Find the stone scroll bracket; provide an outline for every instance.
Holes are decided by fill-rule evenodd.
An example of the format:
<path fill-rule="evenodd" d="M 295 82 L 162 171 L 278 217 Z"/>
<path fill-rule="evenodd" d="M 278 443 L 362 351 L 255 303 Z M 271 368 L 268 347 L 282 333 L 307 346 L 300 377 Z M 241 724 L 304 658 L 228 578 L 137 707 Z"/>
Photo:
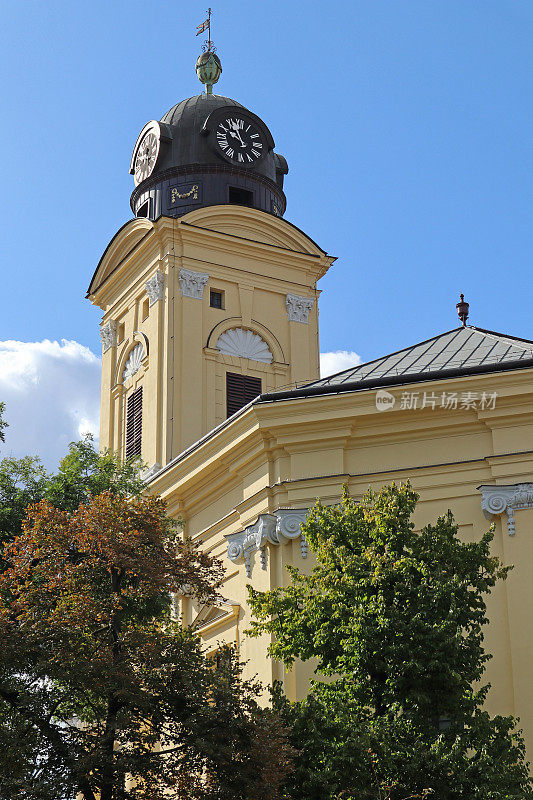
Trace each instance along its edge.
<path fill-rule="evenodd" d="M 260 559 L 262 570 L 267 568 L 266 543 L 277 546 L 285 544 L 294 539 L 300 538 L 300 543 L 302 558 L 306 558 L 308 553 L 308 545 L 301 531 L 301 526 L 308 516 L 309 509 L 278 509 L 271 514 L 267 513 L 259 516 L 256 522 L 237 533 L 226 535 L 228 543 L 227 556 L 234 563 L 239 564 L 244 563 L 247 577 L 250 578 L 252 574 L 252 555 L 258 551 L 260 552 Z"/>
<path fill-rule="evenodd" d="M 515 511 L 533 508 L 533 483 L 521 483 L 512 485 L 482 485 L 476 488 L 482 493 L 481 505 L 483 513 L 488 520 L 492 520 L 497 516 L 506 513 L 509 536 L 515 535 Z"/>

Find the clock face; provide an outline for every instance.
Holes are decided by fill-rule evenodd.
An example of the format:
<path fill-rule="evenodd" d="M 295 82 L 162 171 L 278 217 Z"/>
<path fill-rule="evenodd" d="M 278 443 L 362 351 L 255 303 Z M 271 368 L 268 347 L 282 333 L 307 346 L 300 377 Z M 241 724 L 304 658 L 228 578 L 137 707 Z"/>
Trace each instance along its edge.
<path fill-rule="evenodd" d="M 160 140 L 156 133 L 152 130 L 147 133 L 141 141 L 138 147 L 134 163 L 134 179 L 136 186 L 144 180 L 150 176 L 155 166 L 159 152 Z"/>
<path fill-rule="evenodd" d="M 219 122 L 215 130 L 216 145 L 226 159 L 235 165 L 251 166 L 259 161 L 265 153 L 266 145 L 258 127 L 252 122 L 238 115 L 233 114 Z"/>

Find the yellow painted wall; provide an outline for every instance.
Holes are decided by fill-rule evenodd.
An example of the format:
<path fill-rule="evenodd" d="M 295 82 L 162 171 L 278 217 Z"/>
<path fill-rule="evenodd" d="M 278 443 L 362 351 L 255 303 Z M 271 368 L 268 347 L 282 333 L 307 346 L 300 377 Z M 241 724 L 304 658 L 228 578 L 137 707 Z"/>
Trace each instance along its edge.
<path fill-rule="evenodd" d="M 144 219 L 132 220 L 118 233 L 103 256 L 91 286 L 90 299 L 104 310 L 102 325 L 124 326 L 124 339 L 103 352 L 100 444 L 124 454 L 126 399 L 136 386 L 143 384 L 143 457 L 148 466 L 164 465 L 226 418 L 226 371 L 260 377 L 264 392 L 318 378 L 318 325 L 316 281 L 326 272 L 333 259 L 290 223 L 266 213 L 239 206 L 216 206 L 192 212 L 179 219 L 161 218 L 155 222 Z M 261 337 L 273 355 L 271 363 L 219 353 L 217 339 L 224 331 L 237 328 L 249 330 Z M 312 300 L 308 322 L 290 321 L 286 304 L 287 293 Z M 132 347 L 144 340 L 148 352 L 140 370 L 125 383 L 121 377 Z M 180 280 L 182 270 L 209 276 L 201 297 L 184 296 Z M 150 306 L 148 318 L 143 319 L 146 283 L 158 271 L 164 278 L 164 296 Z M 224 292 L 224 309 L 210 307 L 210 289 Z"/>
<path fill-rule="evenodd" d="M 251 621 L 246 603 L 246 583 L 265 590 L 286 583 L 285 564 L 295 564 L 308 571 L 312 566 L 312 558 L 302 559 L 299 539 L 278 547 L 267 543 L 267 569 L 262 569 L 258 552 L 252 557 L 253 571 L 249 582 L 243 565 L 235 565 L 227 559 L 225 535 L 238 532 L 256 521 L 259 514 L 286 507 L 309 508 L 318 497 L 326 504 L 338 502 L 344 483 L 355 498 L 371 487 L 409 480 L 421 497 L 414 521 L 418 529 L 451 508 L 464 541 L 476 539 L 490 526 L 481 509 L 480 484 L 513 484 L 531 480 L 533 469 L 533 383 L 527 370 L 426 383 L 391 390 L 399 398 L 402 390 L 498 392 L 494 411 L 410 410 L 377 411 L 373 390 L 257 404 L 248 409 L 154 478 L 150 488 L 167 498 L 171 507 L 179 505 L 189 534 L 224 559 L 228 571 L 223 593 L 241 608 L 234 627 L 211 626 L 205 637 L 213 646 L 218 639 L 239 640 L 242 659 L 249 661 L 248 671 L 268 683 L 275 678 L 283 679 L 289 697 L 298 698 L 305 694 L 312 665 L 298 663 L 290 674 L 264 656 L 268 641 L 247 639 L 243 632 Z M 519 715 L 530 749 L 533 745 L 533 691 L 530 680 L 533 590 L 528 568 L 533 558 L 533 510 L 516 511 L 516 535 L 509 536 L 506 520 L 496 516 L 493 550 L 506 562 L 516 565 L 506 582 L 498 584 L 488 601 L 490 624 L 485 632 L 486 647 L 494 656 L 485 675 L 492 685 L 487 705 L 490 712 Z"/>
<path fill-rule="evenodd" d="M 228 571 L 223 590 L 227 602 L 213 612 L 184 601 L 185 621 L 194 622 L 213 648 L 219 640 L 237 642 L 249 674 L 256 674 L 267 684 L 276 678 L 284 680 L 289 698 L 304 696 L 313 665 L 297 663 L 290 673 L 266 657 L 267 639 L 251 640 L 243 634 L 250 622 L 246 601 L 246 567 L 227 560 L 227 535 L 241 532 L 261 515 L 282 508 L 310 508 L 319 497 L 325 505 L 338 502 L 344 483 L 354 497 L 389 482 L 409 480 L 421 496 L 414 523 L 420 528 L 451 508 L 464 540 L 476 539 L 488 528 L 477 487 L 482 484 L 511 484 L 530 481 L 533 473 L 533 386 L 530 372 L 524 370 L 436 381 L 390 390 L 399 399 L 405 389 L 422 392 L 498 392 L 494 410 L 401 410 L 399 401 L 391 411 L 377 412 L 374 390 L 255 404 L 226 422 L 225 373 L 231 371 L 261 377 L 264 392 L 308 381 L 318 377 L 318 328 L 316 283 L 333 261 L 313 241 L 289 223 L 259 211 L 236 206 L 217 206 L 193 212 L 180 219 L 132 220 L 113 238 L 96 271 L 89 296 L 104 312 L 102 325 L 124 326 L 124 336 L 103 353 L 102 374 L 101 445 L 124 454 L 125 407 L 128 396 L 137 386 L 143 385 L 143 459 L 149 465 L 162 465 L 149 486 L 167 499 L 170 512 L 185 519 L 186 534 L 223 559 Z M 486 675 L 492 686 L 487 705 L 492 713 L 520 715 L 530 752 L 533 745 L 533 690 L 530 678 L 533 590 L 528 568 L 533 558 L 533 510 L 516 511 L 516 534 L 510 537 L 505 520 L 497 517 L 493 551 L 516 568 L 489 598 L 490 625 L 486 632 L 486 647 L 494 655 Z M 287 563 L 311 569 L 312 557 L 303 558 L 299 539 L 277 546 L 267 544 L 265 570 L 257 552 L 252 558 L 252 584 L 261 590 L 285 584 Z M 220 353 L 215 345 L 220 334 L 235 326 L 258 333 L 274 355 L 271 365 Z M 179 278 L 182 269 L 210 275 L 201 299 L 182 296 Z M 290 321 L 285 304 L 288 292 L 314 301 L 307 323 Z M 163 297 L 152 304 L 145 319 L 146 282 L 159 270 L 164 279 Z M 140 342 L 146 350 L 141 368 L 124 382 L 122 376 L 130 352 Z M 225 292 L 224 310 L 209 307 L 209 288 Z"/>

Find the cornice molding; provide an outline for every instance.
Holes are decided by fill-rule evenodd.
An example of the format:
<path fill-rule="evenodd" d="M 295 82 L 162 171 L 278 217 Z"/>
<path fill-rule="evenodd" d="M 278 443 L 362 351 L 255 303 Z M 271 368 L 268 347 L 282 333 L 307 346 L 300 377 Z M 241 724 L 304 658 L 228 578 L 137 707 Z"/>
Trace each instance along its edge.
<path fill-rule="evenodd" d="M 515 535 L 515 524 L 514 511 L 533 508 L 533 483 L 521 483 L 511 485 L 482 485 L 476 488 L 482 493 L 481 508 L 486 518 L 491 521 L 496 516 L 506 513 L 507 517 L 508 532 L 511 537 Z"/>
<path fill-rule="evenodd" d="M 301 531 L 301 526 L 308 516 L 309 509 L 296 509 L 280 508 L 271 514 L 267 513 L 259 515 L 255 523 L 246 527 L 243 531 L 225 536 L 228 542 L 227 556 L 235 565 L 244 563 L 247 577 L 250 578 L 252 574 L 252 563 L 251 555 L 259 550 L 262 569 L 266 569 L 266 543 L 279 546 L 300 537 L 301 556 L 306 559 L 308 552 L 308 544 Z"/>

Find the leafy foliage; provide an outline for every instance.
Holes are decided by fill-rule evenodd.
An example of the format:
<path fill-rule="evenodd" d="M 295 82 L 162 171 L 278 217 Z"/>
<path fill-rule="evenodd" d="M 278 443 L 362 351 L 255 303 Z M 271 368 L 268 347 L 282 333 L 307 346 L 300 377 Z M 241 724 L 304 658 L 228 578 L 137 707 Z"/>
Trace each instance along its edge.
<path fill-rule="evenodd" d="M 256 617 L 251 633 L 272 633 L 271 655 L 290 665 L 296 658 L 317 660 L 317 676 L 329 679 L 314 681 L 308 698 L 292 705 L 276 686 L 273 701 L 292 730 L 292 742 L 299 751 L 295 771 L 287 783 L 288 797 L 310 800 L 425 797 L 431 790 L 441 800 L 532 797 L 531 788 L 524 759 L 524 745 L 512 717 L 491 717 L 482 709 L 489 687 L 479 685 L 489 656 L 483 650 L 483 626 L 487 622 L 485 596 L 499 579 L 505 579 L 508 569 L 490 554 L 491 531 L 474 543 L 461 543 L 451 512 L 416 534 L 411 519 L 418 497 L 408 486 L 390 486 L 377 493 L 369 492 L 359 504 L 345 495 L 340 506 L 326 509 L 317 503 L 302 530 L 318 562 L 310 576 L 290 567 L 292 586 L 262 593 L 249 587 L 251 607 Z"/>
<path fill-rule="evenodd" d="M 48 478 L 46 471 L 38 458 L 31 456 L 27 456 L 19 459 L 7 457 L 0 461 L 0 547 L 20 534 L 22 523 L 27 507 L 42 499 L 46 490 Z"/>
<path fill-rule="evenodd" d="M 3 416 L 5 411 L 5 403 L 0 402 L 0 441 L 5 442 L 4 428 L 8 426 L 8 423 L 6 423 Z"/>
<path fill-rule="evenodd" d="M 68 511 L 75 511 L 81 503 L 87 502 L 90 498 L 107 491 L 122 497 L 139 495 L 146 486 L 139 475 L 141 464 L 138 459 L 121 462 L 113 451 L 106 450 L 100 453 L 95 449 L 92 437 L 88 434 L 82 441 L 70 443 L 68 454 L 61 460 L 57 475 L 51 476 L 46 486 L 45 497 L 56 507 Z"/>
<path fill-rule="evenodd" d="M 83 440 L 71 443 L 67 454 L 60 463 L 57 474 L 48 474 L 38 457 L 28 456 L 19 459 L 7 457 L 0 461 L 0 546 L 12 540 L 20 534 L 27 507 L 43 499 L 49 500 L 55 507 L 68 511 L 74 511 L 80 504 L 105 491 L 110 491 L 119 496 L 138 495 L 144 489 L 144 483 L 140 478 L 138 461 L 121 462 L 110 450 L 100 453 L 95 449 L 92 437 L 88 434 Z"/>
<path fill-rule="evenodd" d="M 5 724 L 0 740 L 0 798 L 46 800 L 79 793 L 86 800 L 163 800 L 170 788 L 185 800 L 238 800 L 252 793 L 273 800 L 278 797 L 277 787 L 285 774 L 290 753 L 284 742 L 284 731 L 272 712 L 261 711 L 256 701 L 258 686 L 242 681 L 235 654 L 224 649 L 215 662 L 208 660 L 194 631 L 171 618 L 171 593 L 184 592 L 201 602 L 214 602 L 222 571 L 220 563 L 193 547 L 174 530 L 160 498 L 127 498 L 107 490 L 72 511 L 60 509 L 44 500 L 29 509 L 21 535 L 5 548 L 3 556 L 9 565 L 0 577 L 0 716 Z"/>

